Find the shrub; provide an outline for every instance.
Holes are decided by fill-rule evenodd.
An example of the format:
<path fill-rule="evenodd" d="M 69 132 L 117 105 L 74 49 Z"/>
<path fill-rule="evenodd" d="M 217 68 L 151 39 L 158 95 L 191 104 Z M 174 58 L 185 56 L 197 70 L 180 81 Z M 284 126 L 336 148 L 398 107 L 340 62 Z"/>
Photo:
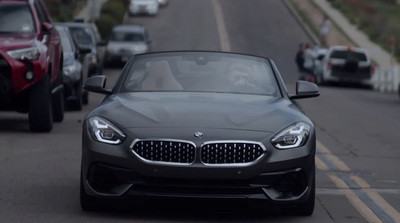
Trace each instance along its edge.
<path fill-rule="evenodd" d="M 95 21 L 96 24 L 102 37 L 102 38 L 107 39 L 110 35 L 113 28 L 115 26 L 122 23 L 126 12 L 126 10 L 129 4 L 129 0 L 109 0 L 103 4 L 102 7 L 99 18 Z"/>
<path fill-rule="evenodd" d="M 388 40 L 392 36 L 394 36 L 396 40 L 396 45 L 393 51 L 394 55 L 400 60 L 400 26 L 398 25 L 400 22 L 400 5 L 396 4 L 396 0 L 330 0 L 329 2 L 336 8 L 344 14 L 350 21 L 358 26 L 358 28 L 366 33 L 372 41 L 376 42 L 390 52 L 392 50 Z M 357 10 L 353 9 L 357 8 Z"/>
<path fill-rule="evenodd" d="M 100 34 L 103 39 L 108 39 L 114 26 L 118 25 L 119 23 L 109 14 L 101 14 L 99 18 L 95 22 L 98 28 Z"/>
<path fill-rule="evenodd" d="M 115 1 L 107 1 L 107 2 L 103 4 L 100 15 L 107 14 L 113 17 L 118 23 L 122 23 L 123 22 L 123 18 L 125 13 L 125 9 L 126 9 L 124 5 L 121 1 L 117 1 L 113 0 Z"/>

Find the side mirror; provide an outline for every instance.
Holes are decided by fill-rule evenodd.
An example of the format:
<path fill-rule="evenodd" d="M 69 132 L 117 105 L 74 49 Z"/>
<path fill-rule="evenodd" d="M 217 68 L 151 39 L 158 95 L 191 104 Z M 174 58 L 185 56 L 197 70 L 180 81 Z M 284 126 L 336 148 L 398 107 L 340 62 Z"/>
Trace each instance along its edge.
<path fill-rule="evenodd" d="M 83 55 L 87 54 L 92 52 L 92 48 L 90 47 L 79 45 L 79 53 Z"/>
<path fill-rule="evenodd" d="M 79 49 L 78 51 L 77 49 L 74 53 L 74 55 L 75 59 L 79 59 L 80 55 Z"/>
<path fill-rule="evenodd" d="M 315 84 L 307 81 L 297 81 L 296 86 L 296 95 L 293 95 L 288 98 L 293 99 L 300 99 L 305 98 L 316 97 L 320 95 L 318 85 Z"/>
<path fill-rule="evenodd" d="M 317 57 L 317 61 L 318 60 L 322 61 L 324 59 L 325 55 L 320 55 Z"/>
<path fill-rule="evenodd" d="M 87 79 L 85 83 L 83 88 L 88 91 L 102 94 L 111 95 L 112 93 L 113 92 L 109 89 L 105 89 L 106 83 L 106 76 L 102 75 L 98 75 L 100 76 L 94 76 Z"/>
<path fill-rule="evenodd" d="M 54 27 L 53 25 L 47 22 L 43 22 L 42 25 L 43 30 L 46 32 L 50 32 Z"/>

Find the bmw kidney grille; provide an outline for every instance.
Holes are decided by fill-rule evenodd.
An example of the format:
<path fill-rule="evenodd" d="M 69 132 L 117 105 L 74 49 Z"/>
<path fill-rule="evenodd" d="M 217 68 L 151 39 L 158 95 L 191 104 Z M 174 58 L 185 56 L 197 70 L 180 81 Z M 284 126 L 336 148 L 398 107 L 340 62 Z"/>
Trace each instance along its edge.
<path fill-rule="evenodd" d="M 264 156 L 266 149 L 261 143 L 244 141 L 212 141 L 203 143 L 200 148 L 200 161 L 205 165 L 223 165 L 240 166 L 251 165 Z M 167 139 L 149 139 L 143 140 L 137 139 L 130 146 L 135 155 L 145 162 L 152 163 L 178 165 L 189 165 L 195 162 L 196 146 L 193 142 Z"/>
<path fill-rule="evenodd" d="M 145 162 L 157 163 L 172 164 L 190 164 L 194 162 L 195 158 L 195 144 L 190 142 L 183 141 L 161 140 L 136 140 L 132 143 L 131 147 L 134 153 Z"/>

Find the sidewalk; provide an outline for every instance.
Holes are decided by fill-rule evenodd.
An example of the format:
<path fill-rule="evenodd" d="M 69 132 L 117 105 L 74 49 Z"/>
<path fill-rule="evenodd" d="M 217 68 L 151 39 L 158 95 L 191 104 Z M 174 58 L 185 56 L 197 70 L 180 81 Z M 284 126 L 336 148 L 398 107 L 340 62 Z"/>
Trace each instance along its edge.
<path fill-rule="evenodd" d="M 371 56 L 377 63 L 381 67 L 389 67 L 393 65 L 391 62 L 391 55 L 379 46 L 368 39 L 370 38 L 366 35 L 349 22 L 346 17 L 342 15 L 339 11 L 334 8 L 325 0 L 311 0 L 319 7 L 329 16 L 331 20 L 337 24 L 340 28 L 346 32 L 350 39 L 360 47 L 368 50 Z"/>
<path fill-rule="evenodd" d="M 103 4 L 108 0 L 87 0 L 87 4 L 86 5 L 75 17 L 75 19 L 83 19 L 85 23 L 86 22 L 92 22 L 99 17 L 101 9 L 102 4 Z"/>
<path fill-rule="evenodd" d="M 369 40 L 368 36 L 361 31 L 357 29 L 357 27 L 349 22 L 346 17 L 337 10 L 331 6 L 327 0 L 285 0 L 294 6 L 292 10 L 301 22 L 307 32 L 312 32 L 308 34 L 312 36 L 315 43 L 319 44 L 319 41 L 315 33 L 318 33 L 318 28 L 323 18 L 324 14 L 328 15 L 332 23 L 331 29 L 328 38 L 328 43 L 331 45 L 342 45 L 355 46 L 367 49 L 370 54 L 372 59 L 376 62 L 377 68 L 374 76 L 372 80 L 375 84 L 375 88 L 384 92 L 397 92 L 398 90 L 400 76 L 398 63 L 393 59 L 390 54 L 378 45 Z"/>

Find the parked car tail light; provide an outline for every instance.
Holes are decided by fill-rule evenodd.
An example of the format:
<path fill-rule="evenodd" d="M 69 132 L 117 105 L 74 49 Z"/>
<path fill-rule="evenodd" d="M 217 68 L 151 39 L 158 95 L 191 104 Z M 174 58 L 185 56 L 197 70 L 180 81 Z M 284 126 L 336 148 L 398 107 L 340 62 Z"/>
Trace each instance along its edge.
<path fill-rule="evenodd" d="M 35 60 L 39 59 L 40 53 L 38 48 L 36 47 L 30 47 L 32 48 L 27 48 L 15 50 L 9 51 L 7 53 L 9 56 L 16 60 Z"/>
<path fill-rule="evenodd" d="M 310 125 L 304 122 L 298 122 L 286 128 L 277 134 L 277 135 L 272 138 L 271 142 L 276 148 L 281 149 L 289 149 L 298 147 L 302 146 L 307 142 L 309 135 L 311 127 Z"/>
<path fill-rule="evenodd" d="M 371 73 L 372 75 L 375 71 L 375 65 L 373 63 L 371 66 Z"/>
<path fill-rule="evenodd" d="M 332 67 L 332 62 L 330 61 L 329 60 L 327 66 L 328 64 L 328 69 L 331 69 Z"/>
<path fill-rule="evenodd" d="M 90 135 L 93 140 L 109 144 L 119 144 L 123 142 L 125 140 L 126 136 L 124 133 L 108 121 L 104 119 L 97 116 L 95 116 L 88 119 L 88 130 Z"/>

